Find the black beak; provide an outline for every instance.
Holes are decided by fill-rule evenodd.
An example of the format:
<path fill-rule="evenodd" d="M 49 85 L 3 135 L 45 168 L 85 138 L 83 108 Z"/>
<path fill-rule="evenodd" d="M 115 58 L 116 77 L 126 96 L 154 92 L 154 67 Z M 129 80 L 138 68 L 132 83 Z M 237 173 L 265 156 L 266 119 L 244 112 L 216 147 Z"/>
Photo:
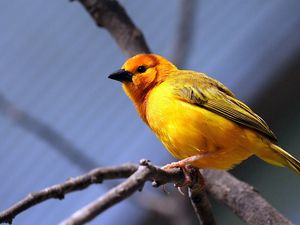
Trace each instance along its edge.
<path fill-rule="evenodd" d="M 117 71 L 108 76 L 108 78 L 122 82 L 132 82 L 132 78 L 133 74 L 123 69 L 121 69 Z"/>

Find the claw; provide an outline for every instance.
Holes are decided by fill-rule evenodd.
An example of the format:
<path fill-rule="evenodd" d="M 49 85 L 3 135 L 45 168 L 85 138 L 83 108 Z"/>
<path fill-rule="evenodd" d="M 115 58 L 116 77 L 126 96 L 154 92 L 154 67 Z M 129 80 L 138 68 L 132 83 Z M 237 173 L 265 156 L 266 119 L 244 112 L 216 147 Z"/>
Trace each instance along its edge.
<path fill-rule="evenodd" d="M 170 164 L 168 164 L 162 167 L 163 170 L 166 170 L 176 168 L 180 168 L 182 171 L 184 175 L 184 180 L 183 182 L 179 184 L 175 184 L 175 187 L 179 188 L 182 187 L 191 185 L 193 181 L 191 175 L 191 173 L 189 171 L 189 166 L 183 164 L 179 161 L 180 162 L 174 162 Z M 179 191 L 179 192 L 183 194 L 183 193 L 180 188 Z"/>
<path fill-rule="evenodd" d="M 194 184 L 197 182 L 201 190 L 203 190 L 205 186 L 205 184 L 204 179 L 198 168 L 194 168 L 194 167 L 188 164 L 186 164 L 182 161 L 177 161 L 179 162 L 173 162 L 162 167 L 163 170 L 167 170 L 175 168 L 180 168 L 182 171 L 184 175 L 184 180 L 183 182 L 179 184 L 175 184 L 175 187 L 177 187 L 179 192 L 183 195 L 185 195 L 184 194 L 181 189 L 181 188 L 186 186 L 190 186 Z M 193 175 L 194 177 L 196 179 L 193 179 Z"/>
<path fill-rule="evenodd" d="M 178 192 L 183 196 L 185 196 L 185 195 L 180 186 L 177 186 L 176 184 L 173 186 L 177 187 Z"/>
<path fill-rule="evenodd" d="M 188 166 L 183 166 L 185 167 L 180 167 L 184 175 L 184 179 L 183 183 L 179 184 L 176 184 L 177 188 L 178 187 L 190 186 L 193 182 L 193 180 L 191 176 L 192 175 L 188 169 Z"/>

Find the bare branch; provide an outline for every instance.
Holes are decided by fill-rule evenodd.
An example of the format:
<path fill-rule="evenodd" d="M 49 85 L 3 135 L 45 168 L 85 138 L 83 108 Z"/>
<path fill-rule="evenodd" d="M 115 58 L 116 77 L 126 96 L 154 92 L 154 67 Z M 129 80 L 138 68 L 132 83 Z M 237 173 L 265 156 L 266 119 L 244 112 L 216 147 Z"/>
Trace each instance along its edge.
<path fill-rule="evenodd" d="M 91 220 L 108 208 L 112 206 L 130 196 L 135 192 L 142 189 L 145 182 L 149 179 L 154 179 L 154 175 L 156 175 L 157 169 L 149 164 L 144 162 L 144 165 L 139 166 L 136 172 L 135 172 L 125 181 L 114 188 L 110 190 L 103 196 L 92 202 L 76 212 L 70 217 L 61 223 L 59 225 L 80 225 L 85 223 Z"/>
<path fill-rule="evenodd" d="M 200 223 L 202 223 L 202 225 L 217 225 L 217 223 L 214 217 L 212 207 L 210 203 L 209 199 L 204 188 L 205 184 L 203 176 L 198 172 L 197 174 L 197 172 L 193 174 L 195 176 L 193 176 L 195 180 L 191 186 L 189 188 L 189 197 L 191 201 L 193 207 Z"/>
<path fill-rule="evenodd" d="M 189 195 L 190 199 L 199 221 L 203 225 L 216 225 L 217 223 L 214 216 L 212 212 L 213 212 L 211 204 L 207 195 L 205 191 L 197 189 L 189 188 Z"/>
<path fill-rule="evenodd" d="M 137 170 L 137 166 L 130 164 L 125 164 L 125 165 L 114 167 L 99 168 L 92 170 L 86 174 L 79 176 L 75 178 L 71 178 L 65 182 L 61 184 L 57 184 L 46 188 L 40 191 L 31 193 L 26 197 L 11 207 L 4 211 L 0 213 L 0 223 L 11 223 L 15 216 L 35 205 L 52 198 L 57 199 L 63 199 L 66 194 L 72 192 L 81 190 L 87 187 L 92 184 L 100 183 L 104 180 L 109 179 L 125 178 L 129 176 Z"/>
<path fill-rule="evenodd" d="M 137 171 L 138 167 L 132 164 L 125 164 L 125 165 L 113 167 L 99 168 L 92 170 L 86 174 L 79 176 L 75 178 L 71 178 L 65 182 L 61 184 L 54 185 L 46 188 L 40 191 L 31 193 L 26 197 L 11 207 L 4 211 L 0 213 L 0 223 L 11 223 L 15 216 L 19 214 L 29 208 L 35 205 L 52 198 L 59 199 L 64 199 L 65 194 L 76 191 L 84 189 L 90 185 L 100 183 L 104 180 L 110 179 L 125 178 L 129 177 Z M 143 182 L 150 180 L 152 181 L 155 180 L 161 184 L 172 182 L 173 183 L 182 182 L 183 180 L 182 174 L 180 170 L 173 170 L 169 172 L 162 170 L 158 167 L 152 166 L 149 164 L 147 160 L 141 160 L 143 167 L 148 167 L 147 171 L 151 169 L 151 178 L 147 177 Z"/>
<path fill-rule="evenodd" d="M 128 197 L 133 193 L 141 188 L 146 181 L 156 181 L 154 184 L 156 187 L 167 183 L 182 183 L 184 179 L 182 172 L 178 169 L 173 169 L 169 171 L 165 171 L 155 166 L 150 165 L 147 160 L 142 160 L 140 167 L 131 164 L 127 164 L 120 166 L 94 169 L 86 174 L 75 178 L 72 178 L 62 184 L 58 184 L 44 189 L 38 192 L 32 193 L 8 209 L 0 213 L 0 223 L 11 223 L 14 217 L 29 208 L 51 198 L 62 199 L 65 194 L 75 191 L 81 190 L 92 184 L 100 183 L 104 180 L 130 177 L 129 179 L 112 189 L 105 195 L 73 215 L 71 221 L 78 221 L 73 224 L 81 224 L 90 220 L 106 209 Z M 204 170 L 203 174 L 206 180 L 206 188 L 215 198 L 223 202 L 229 207 L 248 224 L 258 225 L 267 224 L 271 221 L 273 225 L 292 225 L 292 223 L 286 219 L 275 209 L 268 203 L 249 185 L 238 180 L 231 175 L 223 171 Z M 209 204 L 204 198 L 201 191 L 195 186 L 191 194 L 192 201 L 197 205 L 197 209 L 201 209 L 200 216 L 206 215 L 202 221 L 206 221 L 206 224 L 214 224 L 213 221 Z M 64 222 L 68 224 L 69 219 Z"/>
<path fill-rule="evenodd" d="M 281 214 L 274 208 L 264 199 L 263 199 L 253 187 L 244 182 L 240 181 L 228 173 L 224 171 L 203 170 L 203 174 L 205 178 L 206 183 L 206 187 L 213 197 L 222 202 L 226 205 L 244 221 L 248 224 L 263 225 L 267 224 L 278 225 L 292 225 L 292 223 Z"/>
<path fill-rule="evenodd" d="M 92 17 L 98 26 L 102 26 L 106 28 L 119 45 L 126 56 L 130 57 L 139 53 L 151 53 L 146 43 L 143 35 L 141 31 L 136 27 L 132 21 L 128 16 L 125 10 L 117 1 L 113 0 L 78 0 L 86 9 Z"/>

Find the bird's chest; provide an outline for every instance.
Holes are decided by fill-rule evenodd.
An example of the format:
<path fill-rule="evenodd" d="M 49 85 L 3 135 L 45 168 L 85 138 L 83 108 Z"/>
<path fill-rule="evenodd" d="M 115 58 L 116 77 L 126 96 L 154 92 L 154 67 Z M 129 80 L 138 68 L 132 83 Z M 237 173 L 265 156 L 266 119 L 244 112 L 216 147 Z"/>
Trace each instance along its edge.
<path fill-rule="evenodd" d="M 177 158 L 185 158 L 196 154 L 209 148 L 212 148 L 213 142 L 206 134 L 208 128 L 207 123 L 207 118 L 202 114 L 201 110 L 196 110 L 188 104 L 179 100 L 176 97 L 169 94 L 158 92 L 154 92 L 149 97 L 147 104 L 146 114 L 148 125 L 171 153 Z"/>
<path fill-rule="evenodd" d="M 157 91 L 150 95 L 147 103 L 146 116 L 149 127 L 153 130 L 156 135 L 163 143 L 168 150 L 177 158 L 182 159 L 202 152 L 227 151 L 233 145 L 239 147 L 239 140 L 236 133 L 242 131 L 234 123 L 205 109 L 183 101 L 172 95 Z"/>

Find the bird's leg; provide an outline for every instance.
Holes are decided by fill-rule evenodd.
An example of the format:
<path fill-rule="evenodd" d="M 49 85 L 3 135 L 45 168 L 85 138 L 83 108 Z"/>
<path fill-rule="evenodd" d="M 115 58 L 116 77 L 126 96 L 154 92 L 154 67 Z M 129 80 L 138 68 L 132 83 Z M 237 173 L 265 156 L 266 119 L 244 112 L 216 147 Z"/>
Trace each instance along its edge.
<path fill-rule="evenodd" d="M 162 169 L 166 170 L 176 168 L 182 168 L 189 165 L 193 162 L 199 160 L 203 157 L 203 154 L 199 154 L 192 156 L 176 162 L 173 162 L 162 167 Z"/>
<path fill-rule="evenodd" d="M 198 168 L 195 168 L 191 166 L 191 163 L 200 159 L 204 156 L 200 154 L 198 154 L 193 156 L 192 156 L 176 162 L 173 162 L 162 167 L 163 170 L 166 170 L 174 168 L 180 168 L 182 171 L 184 175 L 184 179 L 183 183 L 174 185 L 179 188 L 185 186 L 191 186 L 193 183 L 192 175 L 196 175 L 195 174 L 196 171 L 197 180 L 202 188 L 203 186 L 204 188 L 204 179 Z"/>

